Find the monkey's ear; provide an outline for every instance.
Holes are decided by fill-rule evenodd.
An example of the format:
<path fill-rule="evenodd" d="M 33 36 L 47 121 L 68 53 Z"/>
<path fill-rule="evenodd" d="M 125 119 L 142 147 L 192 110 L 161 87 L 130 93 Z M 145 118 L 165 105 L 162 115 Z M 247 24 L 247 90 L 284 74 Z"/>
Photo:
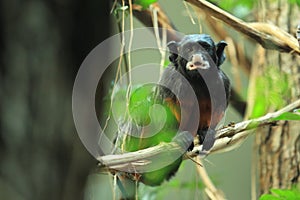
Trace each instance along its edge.
<path fill-rule="evenodd" d="M 170 52 L 169 60 L 173 63 L 176 64 L 176 60 L 178 56 L 178 43 L 177 43 L 174 41 L 170 41 L 167 45 L 168 48 Z"/>
<path fill-rule="evenodd" d="M 218 65 L 216 66 L 219 66 L 225 61 L 226 57 L 224 51 L 224 50 L 227 45 L 228 44 L 224 41 L 220 41 L 220 42 L 216 44 L 216 54 L 218 59 L 216 64 Z"/>

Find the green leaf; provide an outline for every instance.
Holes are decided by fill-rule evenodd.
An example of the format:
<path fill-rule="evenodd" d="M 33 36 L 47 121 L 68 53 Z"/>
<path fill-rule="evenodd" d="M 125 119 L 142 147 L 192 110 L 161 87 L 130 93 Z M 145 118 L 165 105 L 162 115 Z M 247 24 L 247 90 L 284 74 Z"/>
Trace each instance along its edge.
<path fill-rule="evenodd" d="M 283 199 L 274 196 L 270 194 L 264 194 L 258 199 L 261 200 L 281 200 Z"/>
<path fill-rule="evenodd" d="M 281 120 L 300 120 L 300 114 L 290 112 L 286 112 L 277 117 L 273 118 L 274 121 Z"/>
<path fill-rule="evenodd" d="M 126 109 L 126 88 L 120 88 L 112 94 L 112 90 L 107 96 L 108 100 L 107 99 L 106 109 L 110 109 L 110 105 L 112 102 L 111 112 L 112 110 L 113 115 L 119 118 L 123 118 L 125 117 Z M 111 103 L 111 99 L 112 97 L 112 101 Z"/>
<path fill-rule="evenodd" d="M 255 104 L 251 114 L 251 118 L 256 118 L 261 116 L 265 114 L 270 110 L 276 110 L 282 108 L 286 103 L 285 99 L 289 98 L 291 94 L 289 89 L 290 87 L 290 82 L 287 75 L 280 71 L 278 67 L 274 66 L 269 66 L 263 76 L 258 76 L 256 80 L 255 90 L 254 95 L 255 93 L 254 100 Z"/>
<path fill-rule="evenodd" d="M 300 192 L 294 189 L 292 190 L 287 190 L 275 189 L 271 189 L 271 193 L 276 195 L 280 197 L 281 197 L 281 199 L 291 200 L 295 200 L 300 198 Z"/>
<path fill-rule="evenodd" d="M 209 1 L 221 8 L 232 13 L 234 15 L 240 18 L 243 18 L 247 16 L 251 11 L 254 6 L 255 2 L 256 1 L 250 0 L 225 0 L 221 1 L 217 0 L 211 0 Z"/>
<path fill-rule="evenodd" d="M 169 60 L 165 60 L 164 64 L 164 68 L 168 67 L 170 63 L 170 61 Z"/>
<path fill-rule="evenodd" d="M 135 4 L 142 6 L 143 9 L 147 9 L 150 5 L 158 1 L 156 0 L 135 0 L 134 3 Z"/>
<path fill-rule="evenodd" d="M 150 122 L 150 118 L 149 114 L 151 106 L 153 105 L 153 101 L 152 97 L 153 91 L 154 86 L 150 84 L 146 85 L 144 85 L 132 91 L 132 93 L 130 97 L 129 108 L 130 114 L 133 120 L 139 124 L 137 125 L 146 125 Z"/>
<path fill-rule="evenodd" d="M 267 112 L 267 110 L 269 103 L 267 99 L 266 97 L 265 99 L 266 86 L 268 85 L 267 83 L 268 81 L 263 77 L 258 77 L 256 81 L 255 96 L 255 101 L 254 99 L 255 104 L 253 109 L 252 111 L 251 118 L 255 118 L 259 117 L 263 115 Z"/>
<path fill-rule="evenodd" d="M 260 197 L 259 200 L 296 200 L 300 199 L 300 191 L 296 189 L 290 189 L 292 190 L 286 189 L 271 189 L 271 194 L 265 194 Z"/>
<path fill-rule="evenodd" d="M 290 4 L 298 4 L 296 5 L 300 6 L 300 0 L 288 0 Z"/>
<path fill-rule="evenodd" d="M 255 102 L 255 105 L 253 110 L 252 113 L 251 118 L 256 118 L 261 116 L 265 114 L 266 113 L 267 103 L 264 98 L 260 97 L 259 96 Z"/>

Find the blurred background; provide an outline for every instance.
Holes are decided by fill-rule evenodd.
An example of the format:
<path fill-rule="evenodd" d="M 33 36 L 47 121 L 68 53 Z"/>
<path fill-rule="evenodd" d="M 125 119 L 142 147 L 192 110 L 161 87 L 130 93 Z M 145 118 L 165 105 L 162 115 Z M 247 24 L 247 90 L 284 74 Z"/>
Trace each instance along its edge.
<path fill-rule="evenodd" d="M 97 162 L 87 151 L 81 143 L 75 129 L 72 117 L 72 89 L 76 74 L 82 61 L 91 50 L 110 35 L 110 6 L 108 1 L 49 1 L 43 0 L 11 1 L 5 0 L 0 2 L 0 70 L 0 103 L 0 199 L 83 199 L 84 191 L 87 178 L 91 170 L 96 166 Z"/>
<path fill-rule="evenodd" d="M 110 12 L 113 3 L 109 1 L 76 1 L 65 0 L 61 1 L 31 0 L 23 1 L 5 0 L 0 2 L 0 103 L 0 198 L 17 200 L 49 199 L 112 199 L 114 192 L 111 176 L 107 174 L 98 174 L 94 172 L 97 162 L 83 146 L 76 132 L 72 116 L 72 89 L 76 74 L 83 60 L 93 48 L 112 35 L 118 33 L 116 18 Z M 251 136 L 241 147 L 234 151 L 217 155 L 209 156 L 204 162 L 213 180 L 219 188 L 224 191 L 228 199 L 250 199 L 250 186 L 252 139 Z M 178 173 L 171 181 L 158 188 L 140 187 L 145 199 L 203 199 L 201 181 L 196 172 L 195 163 L 185 160 Z M 187 34 L 192 33 L 206 32 L 213 34 L 204 26 L 200 28 L 198 23 L 193 24 L 183 3 L 179 0 L 167 0 L 159 2 L 179 31 Z M 231 77 L 233 85 L 238 85 L 241 94 L 246 95 L 247 78 L 237 83 L 232 74 L 236 73 L 228 61 L 223 66 L 224 71 Z M 249 5 L 241 3 L 231 7 L 237 16 L 251 18 Z M 231 106 L 226 115 L 225 124 L 232 121 L 241 122 L 242 118 Z M 143 60 L 140 54 L 132 57 L 134 63 Z M 134 20 L 134 27 L 144 27 L 138 20 Z M 146 57 L 156 59 L 152 62 L 160 62 L 159 56 L 154 57 L 150 54 Z M 107 86 L 112 79 L 109 75 L 106 82 Z M 130 26 L 126 17 L 126 30 Z M 102 87 L 100 82 L 100 94 Z M 157 55 L 157 51 L 152 54 Z"/>

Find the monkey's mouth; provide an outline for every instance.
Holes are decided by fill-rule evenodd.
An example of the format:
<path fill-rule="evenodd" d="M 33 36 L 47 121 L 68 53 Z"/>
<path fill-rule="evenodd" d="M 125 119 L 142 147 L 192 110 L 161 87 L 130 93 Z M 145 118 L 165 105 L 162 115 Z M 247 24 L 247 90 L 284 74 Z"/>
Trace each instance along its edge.
<path fill-rule="evenodd" d="M 203 69 L 207 69 L 211 66 L 209 66 L 209 62 L 205 60 L 204 59 L 202 55 L 200 54 L 195 54 L 197 55 L 193 55 L 191 61 L 189 61 L 186 65 L 186 69 L 189 70 Z"/>

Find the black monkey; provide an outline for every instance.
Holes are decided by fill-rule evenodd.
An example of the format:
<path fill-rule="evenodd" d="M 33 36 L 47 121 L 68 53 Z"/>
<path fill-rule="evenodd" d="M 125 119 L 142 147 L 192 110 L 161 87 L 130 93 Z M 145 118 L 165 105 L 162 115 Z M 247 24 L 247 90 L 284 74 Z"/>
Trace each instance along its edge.
<path fill-rule="evenodd" d="M 155 92 L 152 87 L 145 93 L 145 85 L 141 90 L 137 89 L 132 95 L 137 94 L 141 91 L 139 95 L 146 94 L 145 98 L 137 103 L 132 104 L 131 120 L 125 122 L 119 126 L 118 137 L 116 146 L 126 151 L 135 151 L 157 145 L 161 142 L 169 142 L 173 141 L 178 142 L 188 148 L 190 144 L 191 140 L 187 139 L 190 133 L 194 136 L 198 136 L 200 143 L 203 143 L 203 150 L 209 150 L 214 143 L 215 129 L 223 116 L 228 103 L 230 91 L 230 83 L 229 79 L 220 68 L 225 59 L 224 49 L 227 45 L 223 40 L 216 44 L 209 35 L 199 34 L 185 36 L 180 42 L 171 41 L 168 45 L 171 54 L 169 58 L 171 63 L 164 71 Z M 134 199 L 136 192 L 136 181 L 141 182 L 147 185 L 156 186 L 167 180 L 177 172 L 182 160 L 182 155 L 180 151 L 180 155 L 174 155 L 168 154 L 168 157 L 175 157 L 173 162 L 161 168 L 152 171 L 139 173 L 129 172 L 118 173 L 117 183 L 122 193 L 123 199 Z M 146 112 L 152 103 L 161 103 L 166 110 L 167 116 L 167 122 L 162 129 L 152 137 L 138 137 L 138 135 L 147 135 L 149 130 L 143 127 L 144 123 L 138 124 L 142 127 L 137 127 L 135 122 L 148 122 Z M 155 161 L 163 161 L 165 157 L 159 154 Z M 128 133 L 137 133 L 130 136 Z"/>
<path fill-rule="evenodd" d="M 230 80 L 220 68 L 225 59 L 224 48 L 228 45 L 224 40 L 216 44 L 209 35 L 203 34 L 186 35 L 180 42 L 171 41 L 168 46 L 171 53 L 169 57 L 171 63 L 164 71 L 160 81 L 160 85 L 166 85 L 169 87 L 159 87 L 159 96 L 172 110 L 178 122 L 184 123 L 181 127 L 182 131 L 189 131 L 198 136 L 200 143 L 203 143 L 203 150 L 209 150 L 214 143 L 215 129 L 217 125 L 224 115 L 225 110 L 228 104 L 230 93 Z M 196 113 L 200 113 L 199 122 L 196 130 L 188 130 L 197 117 Z M 188 85 L 192 87 L 194 93 L 188 92 Z M 192 95 L 196 96 L 197 102 L 192 101 Z M 170 91 L 170 87 L 176 91 L 176 95 Z M 189 117 L 181 120 L 182 114 Z M 199 107 L 199 112 L 194 108 Z M 184 83 L 183 78 L 187 80 Z"/>

